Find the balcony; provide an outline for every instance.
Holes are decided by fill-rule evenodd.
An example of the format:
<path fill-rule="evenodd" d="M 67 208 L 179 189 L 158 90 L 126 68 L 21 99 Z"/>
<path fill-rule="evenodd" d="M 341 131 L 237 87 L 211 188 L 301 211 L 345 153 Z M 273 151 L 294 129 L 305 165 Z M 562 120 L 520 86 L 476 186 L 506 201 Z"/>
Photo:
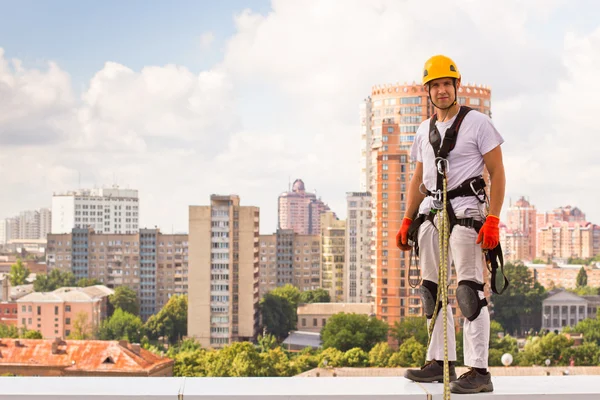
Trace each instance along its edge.
<path fill-rule="evenodd" d="M 292 399 L 373 400 L 442 400 L 442 384 L 417 384 L 400 377 L 303 377 L 281 378 L 200 378 L 94 377 L 1 377 L 3 399 L 45 399 L 86 400 L 92 397 L 97 400 L 112 399 L 135 400 L 139 399 L 174 400 L 226 399 L 230 400 L 257 399 L 284 400 Z M 567 398 L 571 400 L 584 400 L 600 398 L 600 388 L 597 382 L 598 377 L 591 375 L 572 376 L 500 376 L 492 378 L 496 392 L 474 395 L 479 400 L 555 400 Z M 452 395 L 453 399 L 469 397 L 462 395 Z"/>

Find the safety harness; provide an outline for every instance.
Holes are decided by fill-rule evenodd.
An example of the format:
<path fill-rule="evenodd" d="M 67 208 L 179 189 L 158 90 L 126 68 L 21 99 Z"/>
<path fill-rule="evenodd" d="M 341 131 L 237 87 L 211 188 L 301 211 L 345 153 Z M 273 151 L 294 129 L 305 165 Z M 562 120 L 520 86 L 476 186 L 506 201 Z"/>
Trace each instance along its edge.
<path fill-rule="evenodd" d="M 418 231 L 421 224 L 426 220 L 433 221 L 437 213 L 445 207 L 449 224 L 449 234 L 456 225 L 474 229 L 478 234 L 484 223 L 473 218 L 457 218 L 449 200 L 459 197 L 474 196 L 482 204 L 487 202 L 487 195 L 485 191 L 486 184 L 482 176 L 473 177 L 466 180 L 457 187 L 446 192 L 444 197 L 444 182 L 446 174 L 449 170 L 447 156 L 455 147 L 460 127 L 465 117 L 472 109 L 465 106 L 461 106 L 453 124 L 446 130 L 443 141 L 436 125 L 438 115 L 434 114 L 430 121 L 430 127 L 429 140 L 435 155 L 435 165 L 438 172 L 436 189 L 432 191 L 427 189 L 423 190 L 423 183 L 420 189 L 423 194 L 433 198 L 433 208 L 429 214 L 420 214 L 414 217 L 407 236 L 414 242 L 414 253 L 411 253 L 411 265 L 419 263 L 413 257 L 418 257 L 419 250 L 418 243 Z M 491 273 L 491 288 L 494 294 L 502 294 L 508 286 L 509 282 L 504 272 L 504 263 L 501 247 L 499 243 L 494 249 L 484 250 L 487 268 Z M 496 283 L 497 269 L 501 271 L 504 281 L 502 289 L 498 290 Z"/>

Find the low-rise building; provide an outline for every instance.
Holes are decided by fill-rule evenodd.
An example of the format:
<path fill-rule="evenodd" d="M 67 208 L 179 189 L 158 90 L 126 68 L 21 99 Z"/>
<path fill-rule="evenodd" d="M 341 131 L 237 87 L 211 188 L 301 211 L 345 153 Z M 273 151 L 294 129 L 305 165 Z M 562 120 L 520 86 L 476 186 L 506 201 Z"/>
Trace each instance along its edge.
<path fill-rule="evenodd" d="M 597 314 L 597 310 L 600 305 L 600 296 L 582 296 L 566 291 L 558 291 L 552 294 L 543 301 L 542 312 L 542 329 L 546 329 L 550 331 L 560 331 L 565 327 L 572 327 L 581 321 L 588 318 L 596 319 Z"/>
<path fill-rule="evenodd" d="M 311 303 L 309 304 L 300 304 L 297 309 L 298 321 L 298 330 L 308 332 L 320 332 L 322 328 L 326 325 L 327 321 L 332 315 L 343 312 L 347 314 L 352 314 L 375 315 L 374 303 Z"/>
<path fill-rule="evenodd" d="M 138 344 L 131 344 L 125 341 L 73 340 L 60 340 L 8 339 L 2 338 L 0 342 L 0 375 L 9 373 L 21 376 L 136 376 L 169 377 L 173 375 L 173 359 L 158 356 L 144 349 Z"/>

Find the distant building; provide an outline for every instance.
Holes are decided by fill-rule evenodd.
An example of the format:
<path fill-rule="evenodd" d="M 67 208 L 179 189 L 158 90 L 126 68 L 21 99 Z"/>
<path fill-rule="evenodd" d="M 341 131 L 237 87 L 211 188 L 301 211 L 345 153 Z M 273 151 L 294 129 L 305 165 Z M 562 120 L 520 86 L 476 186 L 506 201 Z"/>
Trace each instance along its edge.
<path fill-rule="evenodd" d="M 345 279 L 344 275 L 345 263 L 346 221 L 338 219 L 333 212 L 326 212 L 321 217 L 321 272 L 322 288 L 330 293 L 331 302 L 343 302 L 345 297 L 344 292 L 344 283 Z"/>
<path fill-rule="evenodd" d="M 89 189 L 81 189 L 60 194 L 54 194 L 52 201 L 52 233 L 57 234 L 70 233 L 73 228 L 91 228 L 96 232 L 108 234 L 114 233 L 123 234 L 136 233 L 139 228 L 139 204 L 138 191 L 133 189 L 121 189 L 116 185 L 111 188 Z"/>
<path fill-rule="evenodd" d="M 136 376 L 159 377 L 171 377 L 173 373 L 173 359 L 158 356 L 136 344 L 131 344 L 126 341 L 74 340 L 55 339 L 51 340 L 15 339 L 1 338 L 0 343 L 0 375 L 9 373 L 21 376 L 115 376 L 132 377 Z"/>
<path fill-rule="evenodd" d="M 586 318 L 597 319 L 597 310 L 600 305 L 600 296 L 579 296 L 573 293 L 565 291 L 559 291 L 544 299 L 542 305 L 542 329 L 546 329 L 550 331 L 560 331 L 566 327 L 572 327 Z"/>
<path fill-rule="evenodd" d="M 345 238 L 345 257 L 344 280 L 344 302 L 353 303 L 366 303 L 372 301 L 372 291 L 371 272 L 372 268 L 371 255 L 371 246 L 370 233 L 372 214 L 371 194 L 367 192 L 348 192 L 346 197 L 347 201 L 347 216 Z"/>
<path fill-rule="evenodd" d="M 300 179 L 296 179 L 293 184 L 292 190 L 281 194 L 278 199 L 278 228 L 283 229 L 292 229 L 296 234 L 309 235 L 320 235 L 320 219 L 322 214 L 330 210 L 328 206 L 323 202 L 313 193 L 306 192 L 304 182 Z"/>
<path fill-rule="evenodd" d="M 326 325 L 328 319 L 333 315 L 343 312 L 347 314 L 358 314 L 371 316 L 375 316 L 375 309 L 374 304 L 370 303 L 311 303 L 309 304 L 300 304 L 297 309 L 298 321 L 298 329 L 305 332 L 320 332 L 322 328 Z"/>

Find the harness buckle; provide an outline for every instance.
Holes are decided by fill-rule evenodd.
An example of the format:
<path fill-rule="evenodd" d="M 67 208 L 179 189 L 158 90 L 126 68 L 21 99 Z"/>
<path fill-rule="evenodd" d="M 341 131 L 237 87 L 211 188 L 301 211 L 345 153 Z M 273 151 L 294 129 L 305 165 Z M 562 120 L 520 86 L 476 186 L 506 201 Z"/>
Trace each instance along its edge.
<path fill-rule="evenodd" d="M 447 159 L 440 157 L 435 158 L 435 163 L 437 167 L 438 172 L 440 175 L 444 175 L 445 173 L 449 172 L 449 163 Z"/>
<path fill-rule="evenodd" d="M 484 203 L 486 200 L 487 196 L 484 188 L 478 189 L 480 190 L 475 189 L 474 185 L 477 181 L 477 179 L 474 179 L 470 181 L 469 185 L 473 193 L 480 203 Z M 483 191 L 483 194 L 480 194 L 481 191 Z M 483 198 L 483 200 L 479 197 L 482 196 Z"/>
<path fill-rule="evenodd" d="M 433 208 L 437 210 L 441 210 L 443 208 L 443 204 L 442 199 L 443 201 L 442 195 L 442 191 L 443 190 L 440 189 L 436 190 L 430 191 L 430 196 L 432 197 L 433 201 Z"/>

